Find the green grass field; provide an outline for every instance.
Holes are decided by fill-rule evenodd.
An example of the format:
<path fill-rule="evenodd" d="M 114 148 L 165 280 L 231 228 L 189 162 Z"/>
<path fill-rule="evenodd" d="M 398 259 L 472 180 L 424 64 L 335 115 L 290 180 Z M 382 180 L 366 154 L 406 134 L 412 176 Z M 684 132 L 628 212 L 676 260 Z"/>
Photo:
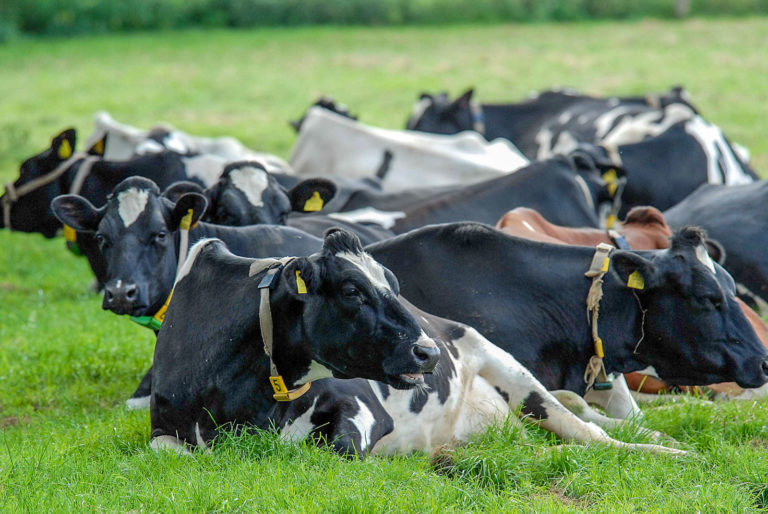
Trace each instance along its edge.
<path fill-rule="evenodd" d="M 63 240 L 0 230 L 0 511 L 330 511 L 353 512 L 410 511 L 544 511 L 745 512 L 768 508 L 768 401 L 722 404 L 689 403 L 645 408 L 647 426 L 667 433 L 693 452 L 688 457 L 672 459 L 591 446 L 552 450 L 559 441 L 535 428 L 499 427 L 448 453 L 451 466 L 433 466 L 425 455 L 351 462 L 311 446 L 282 444 L 274 435 L 224 440 L 212 453 L 183 457 L 149 451 L 149 413 L 125 411 L 123 403 L 151 362 L 153 338 L 148 331 L 100 309 L 101 299 L 87 289 L 92 278 L 85 262 L 65 252 Z M 596 94 L 630 94 L 664 90 L 675 84 L 685 84 L 703 115 L 752 151 L 754 168 L 768 173 L 767 18 L 742 20 L 426 28 L 261 30 L 168 33 L 60 40 L 24 40 L 0 48 L 0 182 L 15 179 L 20 161 L 44 148 L 57 131 L 74 125 L 86 139 L 94 110 L 106 109 L 118 120 L 143 128 L 162 119 L 195 134 L 236 136 L 249 146 L 287 157 L 295 137 L 286 122 L 297 117 L 318 94 L 328 93 L 345 102 L 368 124 L 401 128 L 419 91 L 449 90 L 453 94 L 475 85 L 480 101 L 517 100 L 534 90 L 569 85 Z M 618 432 L 618 439 L 643 441 L 630 433 Z"/>

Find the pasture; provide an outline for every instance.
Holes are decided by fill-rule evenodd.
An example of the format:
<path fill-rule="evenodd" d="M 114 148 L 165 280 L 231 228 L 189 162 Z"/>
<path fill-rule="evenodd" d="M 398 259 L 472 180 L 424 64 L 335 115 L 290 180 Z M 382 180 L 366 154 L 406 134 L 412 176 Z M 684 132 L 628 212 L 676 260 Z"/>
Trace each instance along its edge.
<path fill-rule="evenodd" d="M 111 511 L 469 511 L 630 511 L 675 512 L 750 511 L 768 507 L 768 401 L 716 404 L 695 401 L 645 408 L 645 425 L 673 437 L 692 453 L 680 459 L 631 453 L 595 446 L 571 446 L 557 452 L 558 440 L 533 427 L 500 426 L 477 437 L 471 444 L 442 452 L 438 458 L 422 455 L 349 462 L 323 449 L 282 443 L 273 435 L 225 439 L 212 453 L 183 457 L 149 450 L 149 413 L 126 411 L 122 404 L 150 364 L 154 339 L 149 331 L 101 309 L 101 298 L 88 289 L 92 277 L 85 261 L 65 252 L 63 239 L 45 240 L 41 235 L 0 232 L 0 511 L 106 510 Z M 401 129 L 419 91 L 449 90 L 453 95 L 472 85 L 481 101 L 519 100 L 533 90 L 564 85 L 597 94 L 631 94 L 665 90 L 675 84 L 685 84 L 703 115 L 752 152 L 752 166 L 764 177 L 768 171 L 768 100 L 765 89 L 768 18 L 753 19 L 551 25 L 405 28 L 326 28 L 244 31 L 195 31 L 72 39 L 23 40 L 0 48 L 0 182 L 14 180 L 22 159 L 42 150 L 63 127 L 76 126 L 81 144 L 90 133 L 93 111 L 108 110 L 117 120 L 144 128 L 162 119 L 196 135 L 233 135 L 250 147 L 288 157 L 295 136 L 288 125 L 321 93 L 332 94 L 368 124 Z M 624 431 L 612 435 L 626 441 L 648 442 Z"/>

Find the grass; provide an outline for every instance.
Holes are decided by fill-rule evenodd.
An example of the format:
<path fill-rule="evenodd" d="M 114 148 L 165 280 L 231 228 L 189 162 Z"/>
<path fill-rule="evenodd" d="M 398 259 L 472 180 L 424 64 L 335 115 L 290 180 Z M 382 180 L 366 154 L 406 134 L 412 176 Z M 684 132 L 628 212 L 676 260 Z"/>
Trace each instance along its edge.
<path fill-rule="evenodd" d="M 407 511 L 555 511 L 742 512 L 768 508 L 768 458 L 768 402 L 646 407 L 647 426 L 671 435 L 694 452 L 690 457 L 671 459 L 591 446 L 554 450 L 557 440 L 534 428 L 522 432 L 512 424 L 487 431 L 468 445 L 442 453 L 435 465 L 424 455 L 350 462 L 311 446 L 283 444 L 274 436 L 227 438 L 211 454 L 180 457 L 148 450 L 149 414 L 125 411 L 122 404 L 151 362 L 153 338 L 147 331 L 100 309 L 100 298 L 87 290 L 91 279 L 86 263 L 64 252 L 63 240 L 0 230 L 0 511 L 333 511 L 356 512 Z M 294 139 L 288 126 L 319 93 L 330 93 L 345 102 L 369 124 L 402 128 L 418 92 L 446 89 L 454 93 L 474 84 L 482 100 L 515 100 L 534 90 L 562 84 L 598 94 L 654 92 L 679 83 L 687 86 L 704 115 L 753 152 L 753 165 L 763 174 L 768 170 L 768 105 L 765 89 L 768 19 L 551 25 L 361 29 L 316 28 L 296 30 L 200 31 L 60 40 L 25 40 L 0 48 L 0 181 L 14 179 L 20 160 L 42 149 L 57 131 L 76 125 L 82 141 L 89 133 L 93 111 L 106 108 L 118 120 L 142 127 L 163 119 L 195 134 L 232 134 L 250 146 L 287 157 Z M 617 438 L 642 441 L 631 434 L 619 432 Z"/>

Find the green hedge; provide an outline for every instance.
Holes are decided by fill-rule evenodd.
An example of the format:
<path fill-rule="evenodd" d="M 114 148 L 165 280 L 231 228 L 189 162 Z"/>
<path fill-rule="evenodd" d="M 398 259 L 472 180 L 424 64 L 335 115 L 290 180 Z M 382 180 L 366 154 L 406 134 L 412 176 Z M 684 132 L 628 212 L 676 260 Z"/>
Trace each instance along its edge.
<path fill-rule="evenodd" d="M 280 26 L 322 24 L 390 25 L 395 24 L 432 24 L 461 22 L 536 21 L 570 21 L 599 18 L 616 19 L 646 17 L 669 18 L 680 15 L 675 10 L 676 0 L 1 0 L 0 5 L 0 41 L 11 38 L 20 33 L 47 35 L 67 35 L 138 30 L 151 30 L 188 27 L 223 27 Z M 688 0 L 688 15 L 743 15 L 768 13 L 768 0 Z"/>

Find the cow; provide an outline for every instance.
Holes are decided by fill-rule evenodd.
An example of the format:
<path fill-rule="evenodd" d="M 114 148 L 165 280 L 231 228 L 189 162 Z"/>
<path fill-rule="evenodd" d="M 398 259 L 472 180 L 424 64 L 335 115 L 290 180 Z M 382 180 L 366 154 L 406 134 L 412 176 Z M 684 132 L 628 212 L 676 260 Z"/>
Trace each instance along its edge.
<path fill-rule="evenodd" d="M 167 150 L 171 150 L 183 155 L 207 155 L 227 162 L 247 160 L 259 160 L 272 172 L 291 173 L 291 168 L 284 160 L 274 155 L 249 149 L 236 139 L 231 137 L 203 137 L 190 135 L 165 123 L 157 124 L 148 130 L 143 130 L 115 121 L 108 113 L 101 111 L 94 116 L 94 131 L 86 142 L 86 146 L 106 160 L 115 161 L 128 160 L 138 155 L 161 152 Z"/>
<path fill-rule="evenodd" d="M 484 336 L 514 356 L 550 390 L 564 389 L 580 394 L 586 393 L 585 370 L 597 351 L 587 313 L 587 299 L 592 281 L 584 277 L 596 252 L 594 248 L 550 244 L 517 238 L 480 224 L 460 223 L 426 227 L 365 248 L 371 255 L 398 276 L 402 294 L 422 310 L 475 327 Z M 602 278 L 598 333 L 603 342 L 605 371 L 626 373 L 652 367 L 656 376 L 675 384 L 691 385 L 733 381 L 746 388 L 757 388 L 768 380 L 768 354 L 734 300 L 734 281 L 727 272 L 707 256 L 702 231 L 686 227 L 672 237 L 669 250 L 641 251 L 614 250 L 608 259 L 609 268 Z"/>
<path fill-rule="evenodd" d="M 185 451 L 192 448 L 209 448 L 223 427 L 276 427 L 284 439 L 299 440 L 310 437 L 327 441 L 339 454 L 364 456 L 369 453 L 398 454 L 418 450 L 429 452 L 440 446 L 461 441 L 519 408 L 528 418 L 569 441 L 593 442 L 676 455 L 682 451 L 655 445 L 624 443 L 611 438 L 595 424 L 583 422 L 562 406 L 517 361 L 469 327 L 424 313 L 398 296 L 397 278 L 363 251 L 353 234 L 338 230 L 326 235 L 322 251 L 304 259 L 262 261 L 233 256 L 219 240 L 203 240 L 194 246 L 174 287 L 174 298 L 158 336 L 152 376 L 151 423 L 151 447 Z M 441 353 L 433 373 L 413 378 L 413 366 L 383 373 L 380 381 L 331 379 L 382 372 L 364 365 L 381 360 L 382 350 L 416 341 L 434 341 Z M 254 298 L 263 297 L 267 289 L 274 344 L 271 351 L 264 350 L 262 322 L 266 319 Z M 269 385 L 276 375 L 283 378 L 285 388 L 297 390 L 289 402 Z M 312 339 L 295 351 L 296 339 Z M 272 272 L 271 286 L 264 286 L 264 278 Z M 404 389 L 423 377 L 423 385 Z M 311 277 L 298 283 L 297 277 Z"/>
<path fill-rule="evenodd" d="M 460 186 L 413 189 L 401 192 L 381 192 L 361 190 L 336 195 L 324 209 L 333 218 L 375 221 L 399 234 L 427 224 L 461 221 L 474 221 L 493 225 L 510 207 L 525 206 L 533 208 L 560 224 L 572 226 L 600 226 L 602 221 L 597 212 L 605 213 L 604 204 L 613 209 L 615 192 L 590 165 L 585 165 L 588 155 L 576 159 L 563 156 L 535 162 L 513 173 L 467 186 Z"/>
<path fill-rule="evenodd" d="M 127 314 L 142 324 L 156 328 L 161 321 L 171 294 L 174 278 L 189 245 L 202 238 L 217 237 L 226 243 L 232 251 L 244 256 L 259 257 L 294 255 L 307 255 L 320 249 L 322 244 L 320 239 L 293 228 L 277 225 L 257 225 L 245 227 L 229 227 L 198 222 L 208 204 L 204 196 L 194 192 L 181 195 L 175 203 L 160 194 L 158 186 L 150 180 L 142 177 L 131 177 L 118 184 L 104 206 L 96 208 L 86 198 L 76 195 L 64 195 L 54 198 L 52 209 L 59 219 L 79 232 L 91 233 L 98 244 L 105 263 L 105 282 L 102 307 L 118 314 Z M 148 380 L 143 380 L 133 397 L 132 404 L 140 406 L 148 400 Z M 189 229 L 187 241 L 183 240 L 182 221 L 191 209 L 193 216 L 185 221 Z"/>
<path fill-rule="evenodd" d="M 752 184 L 729 186 L 709 184 L 702 185 L 678 204 L 666 210 L 664 214 L 670 226 L 675 227 L 690 224 L 699 225 L 706 229 L 709 235 L 721 243 L 725 251 L 724 266 L 734 278 L 741 297 L 763 316 L 768 315 L 768 262 L 764 250 L 767 243 L 765 229 L 768 223 L 768 217 L 764 214 L 766 202 L 768 198 L 768 182 L 762 180 Z"/>
<path fill-rule="evenodd" d="M 173 185 L 166 191 L 166 195 L 194 191 L 204 194 L 208 201 L 208 208 L 203 219 L 212 223 L 234 226 L 241 226 L 257 224 L 277 224 L 290 226 L 319 237 L 329 228 L 338 227 L 353 231 L 365 245 L 391 237 L 395 234 L 375 223 L 355 223 L 318 214 L 299 217 L 298 213 L 321 211 L 336 193 L 336 184 L 325 179 L 318 178 L 299 181 L 290 189 L 285 189 L 273 174 L 269 173 L 261 163 L 253 161 L 243 161 L 227 164 L 216 184 L 205 190 L 193 184 L 182 182 Z"/>
<path fill-rule="evenodd" d="M 487 142 L 480 136 L 470 132 L 449 136 L 385 129 L 368 126 L 316 105 L 310 108 L 305 116 L 289 161 L 298 176 L 326 176 L 352 178 L 364 178 L 377 176 L 382 179 L 383 188 L 388 191 L 409 189 L 415 186 L 435 186 L 472 183 L 509 173 L 529 163 L 510 142 L 502 140 Z"/>
<path fill-rule="evenodd" d="M 682 87 L 674 87 L 667 93 L 633 97 L 619 97 L 601 98 L 585 95 L 572 90 L 552 90 L 534 94 L 523 102 L 512 104 L 479 104 L 472 98 L 475 90 L 469 89 L 452 102 L 445 92 L 437 95 L 422 94 L 406 125 L 407 129 L 440 134 L 452 134 L 467 130 L 477 131 L 488 139 L 504 138 L 512 142 L 530 159 L 543 159 L 572 150 L 578 142 L 621 144 L 636 142 L 661 132 L 676 122 L 689 119 L 698 113 L 690 102 L 687 92 Z"/>
<path fill-rule="evenodd" d="M 662 213 L 653 207 L 636 207 L 629 211 L 625 220 L 617 230 L 606 231 L 588 228 L 580 229 L 559 226 L 551 224 L 538 213 L 530 209 L 518 208 L 508 212 L 497 222 L 496 227 L 508 234 L 539 241 L 587 246 L 595 246 L 601 243 L 612 244 L 618 248 L 643 250 L 668 248 L 672 231 L 666 222 Z M 625 375 L 629 388 L 633 391 L 641 393 L 654 394 L 671 391 L 675 389 L 659 379 L 642 373 L 633 372 Z M 768 348 L 768 328 L 758 315 L 737 296 L 735 300 L 765 348 Z M 766 386 L 745 393 L 736 383 L 724 383 L 711 385 L 706 390 L 724 397 L 752 397 L 757 394 L 762 394 Z M 710 256 L 715 252 L 724 254 L 719 248 L 710 249 L 711 245 L 716 245 L 714 240 L 706 240 Z M 681 386 L 684 392 L 702 393 L 699 387 Z"/>

